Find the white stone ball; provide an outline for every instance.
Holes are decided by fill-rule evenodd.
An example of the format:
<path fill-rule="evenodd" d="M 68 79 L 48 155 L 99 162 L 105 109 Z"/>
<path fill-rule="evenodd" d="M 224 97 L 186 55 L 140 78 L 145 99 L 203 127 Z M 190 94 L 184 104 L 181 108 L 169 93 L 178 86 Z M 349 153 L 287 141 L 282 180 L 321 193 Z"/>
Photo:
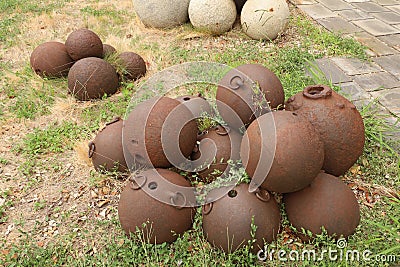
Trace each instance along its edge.
<path fill-rule="evenodd" d="M 188 8 L 190 0 L 132 0 L 134 9 L 136 13 L 145 26 L 149 27 L 160 28 L 168 28 L 178 26 L 187 22 L 188 20 Z"/>
<path fill-rule="evenodd" d="M 284 31 L 287 25 L 290 14 L 288 5 L 285 0 L 248 0 L 244 5 L 241 14 L 241 23 L 243 31 L 250 37 L 257 40 L 262 39 L 273 40 L 277 38 L 278 34 Z"/>
<path fill-rule="evenodd" d="M 237 14 L 235 2 L 232 0 L 191 0 L 189 6 L 189 16 L 190 20 L 194 27 L 205 30 L 209 31 L 214 34 L 221 34 L 225 32 L 230 30 L 236 19 Z"/>

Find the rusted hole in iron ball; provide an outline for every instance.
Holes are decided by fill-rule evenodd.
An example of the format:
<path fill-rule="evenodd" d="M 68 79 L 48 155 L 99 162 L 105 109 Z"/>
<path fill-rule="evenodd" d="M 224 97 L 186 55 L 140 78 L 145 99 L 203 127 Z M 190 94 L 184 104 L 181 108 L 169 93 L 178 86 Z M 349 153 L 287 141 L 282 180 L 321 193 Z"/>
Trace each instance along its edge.
<path fill-rule="evenodd" d="M 237 191 L 235 190 L 231 190 L 228 192 L 228 196 L 232 198 L 236 197 L 237 195 Z"/>
<path fill-rule="evenodd" d="M 156 182 L 151 182 L 148 184 L 148 188 L 151 190 L 153 190 L 157 189 L 158 186 Z"/>
<path fill-rule="evenodd" d="M 321 93 L 324 89 L 323 87 L 312 87 L 314 88 L 310 89 L 308 93 L 311 95 L 316 95 Z"/>
<path fill-rule="evenodd" d="M 186 101 L 190 100 L 192 98 L 188 97 L 184 97 L 183 100 Z"/>

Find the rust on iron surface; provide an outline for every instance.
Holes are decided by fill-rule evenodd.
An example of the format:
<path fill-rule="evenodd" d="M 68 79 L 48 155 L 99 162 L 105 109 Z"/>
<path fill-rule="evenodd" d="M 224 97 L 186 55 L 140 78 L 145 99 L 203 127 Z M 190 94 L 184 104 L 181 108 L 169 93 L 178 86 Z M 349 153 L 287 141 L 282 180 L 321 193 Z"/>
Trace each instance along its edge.
<path fill-rule="evenodd" d="M 323 163 L 324 154 L 323 143 L 319 135 L 308 120 L 293 113 L 288 111 L 277 111 L 262 116 L 253 122 L 248 128 L 243 138 L 241 146 L 241 158 L 247 172 L 251 178 L 259 180 L 263 180 L 260 186 L 265 189 L 281 193 L 293 192 L 301 189 L 310 184 L 320 171 Z M 256 171 L 272 160 L 271 168 L 261 173 Z"/>
<path fill-rule="evenodd" d="M 258 193 L 261 199 L 254 193 L 249 193 L 247 184 L 240 184 L 220 199 L 203 207 L 203 232 L 208 241 L 214 246 L 222 249 L 228 253 L 232 252 L 248 244 L 248 240 L 252 240 L 251 233 L 251 224 L 253 223 L 257 228 L 255 234 L 256 241 L 253 245 L 252 251 L 256 253 L 264 247 L 264 241 L 270 243 L 275 240 L 280 228 L 280 211 L 277 203 L 273 197 L 268 199 L 265 197 L 268 193 L 262 191 Z"/>
<path fill-rule="evenodd" d="M 105 170 L 110 171 L 117 170 L 121 172 L 126 172 L 128 170 L 123 151 L 122 142 L 122 134 L 123 120 L 118 117 L 113 120 L 112 122 L 106 123 L 106 126 L 100 130 L 93 141 L 89 143 L 89 158 L 91 158 L 94 166 L 97 171 L 101 171 Z"/>
<path fill-rule="evenodd" d="M 145 238 L 144 242 L 159 244 L 165 242 L 172 243 L 182 234 L 187 230 L 191 228 L 195 211 L 192 207 L 183 207 L 184 194 L 177 192 L 161 192 L 164 193 L 170 193 L 172 204 L 162 203 L 146 193 L 142 188 L 147 187 L 146 190 L 159 191 L 166 191 L 170 190 L 162 185 L 166 184 L 160 179 L 165 179 L 172 184 L 186 187 L 190 187 L 190 183 L 185 178 L 178 174 L 169 170 L 163 169 L 156 169 L 157 173 L 152 170 L 142 171 L 139 175 L 139 184 L 137 178 L 129 180 L 121 195 L 118 207 L 118 214 L 121 225 L 126 234 L 135 233 L 137 227 Z"/>
<path fill-rule="evenodd" d="M 360 221 L 360 211 L 358 202 L 354 194 L 348 186 L 337 177 L 321 172 L 314 180 L 311 184 L 302 190 L 296 192 L 285 194 L 283 198 L 287 215 L 289 220 L 296 229 L 301 232 L 302 228 L 309 230 L 315 235 L 322 232 L 321 227 L 325 228 L 330 236 L 335 236 L 336 240 L 342 236 L 345 238 L 354 233 Z M 300 233 L 299 237 L 304 241 L 308 241 L 310 238 Z"/>
<path fill-rule="evenodd" d="M 361 115 L 352 103 L 344 97 L 338 94 L 326 85 L 315 85 L 306 87 L 303 92 L 298 93 L 287 101 L 285 107 L 287 110 L 294 111 L 300 116 L 307 118 L 319 133 L 324 144 L 325 153 L 325 158 L 323 168 L 326 172 L 338 176 L 343 175 L 357 160 L 362 155 L 365 142 L 365 135 L 364 124 Z"/>
<path fill-rule="evenodd" d="M 242 124 L 230 113 L 235 112 L 239 116 L 242 123 L 246 126 L 250 124 L 256 117 L 278 107 L 283 106 L 284 102 L 284 93 L 282 85 L 280 81 L 274 73 L 265 67 L 259 64 L 245 64 L 229 71 L 221 80 L 218 87 L 216 97 L 218 110 L 221 116 L 227 123 L 230 127 L 238 128 Z M 219 102 L 226 104 L 230 109 L 223 105 L 219 104 Z"/>

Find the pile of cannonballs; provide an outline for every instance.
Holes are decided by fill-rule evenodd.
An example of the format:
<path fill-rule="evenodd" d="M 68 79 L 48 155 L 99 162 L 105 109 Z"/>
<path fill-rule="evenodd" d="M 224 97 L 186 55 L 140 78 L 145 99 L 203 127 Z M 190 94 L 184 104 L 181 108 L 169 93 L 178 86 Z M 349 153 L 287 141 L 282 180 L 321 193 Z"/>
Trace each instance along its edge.
<path fill-rule="evenodd" d="M 221 34 L 230 30 L 233 26 L 239 14 L 243 31 L 250 37 L 254 39 L 272 40 L 285 30 L 290 14 L 289 7 L 285 0 L 133 0 L 134 8 L 141 21 L 148 27 L 161 28 L 167 28 L 185 24 L 189 19 L 194 27 L 214 34 Z"/>
<path fill-rule="evenodd" d="M 348 100 L 325 85 L 308 86 L 301 92 L 285 100 L 283 87 L 277 76 L 264 66 L 257 64 L 246 64 L 228 71 L 219 82 L 216 95 L 216 110 L 202 96 L 180 96 L 175 99 L 164 96 L 143 101 L 133 108 L 124 120 L 117 118 L 106 125 L 89 145 L 89 154 L 97 170 L 117 170 L 132 173 L 121 195 L 118 210 L 121 224 L 127 235 L 141 230 L 147 242 L 155 243 L 172 242 L 180 235 L 191 228 L 195 212 L 194 206 L 187 205 L 192 196 L 184 193 L 187 188 L 191 188 L 190 175 L 201 178 L 205 184 L 224 177 L 222 173 L 229 167 L 228 160 L 240 160 L 250 179 L 250 183 L 241 182 L 219 198 L 202 206 L 202 226 L 205 237 L 215 247 L 231 252 L 255 240 L 251 251 L 256 252 L 263 248 L 265 243 L 273 243 L 281 229 L 280 205 L 283 205 L 290 223 L 298 230 L 298 236 L 304 241 L 308 241 L 325 229 L 329 235 L 335 238 L 346 237 L 354 233 L 360 219 L 359 204 L 353 192 L 340 178 L 357 160 L 363 152 L 365 137 L 363 121 L 355 106 Z M 185 177 L 181 175 L 185 161 L 195 161 L 206 156 L 214 146 L 216 152 L 209 164 Z M 205 113 L 219 113 L 226 125 L 218 125 L 199 133 L 197 121 L 198 116 Z M 181 127 L 180 122 L 187 122 Z M 179 191 L 173 186 L 180 186 Z"/>
<path fill-rule="evenodd" d="M 116 92 L 121 80 L 135 80 L 145 75 L 146 71 L 146 64 L 142 57 L 136 53 L 132 52 L 125 52 L 118 54 L 116 50 L 113 46 L 107 44 L 103 44 L 98 35 L 92 31 L 84 28 L 71 32 L 64 43 L 52 41 L 41 44 L 33 50 L 30 59 L 30 64 L 32 68 L 39 76 L 51 78 L 68 77 L 68 91 L 79 100 L 90 100 L 104 97 L 104 95 L 111 95 Z M 121 73 L 116 71 L 121 68 Z M 111 63 L 107 61 L 112 58 Z"/>

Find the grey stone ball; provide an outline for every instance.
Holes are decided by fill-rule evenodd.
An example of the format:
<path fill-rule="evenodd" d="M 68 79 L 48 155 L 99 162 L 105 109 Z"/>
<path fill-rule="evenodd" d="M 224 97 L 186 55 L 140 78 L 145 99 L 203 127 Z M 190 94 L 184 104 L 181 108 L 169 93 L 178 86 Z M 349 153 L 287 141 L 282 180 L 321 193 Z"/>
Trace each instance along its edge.
<path fill-rule="evenodd" d="M 188 8 L 190 0 L 133 0 L 134 9 L 136 13 L 145 26 L 149 27 L 160 28 L 169 28 L 181 25 L 188 21 Z"/>
<path fill-rule="evenodd" d="M 208 31 L 214 34 L 221 34 L 231 29 L 234 22 L 235 22 L 237 14 L 235 2 L 232 0 L 191 0 L 189 6 L 189 16 L 190 20 L 194 27 Z"/>
<path fill-rule="evenodd" d="M 254 39 L 260 39 L 273 40 L 277 38 L 278 34 L 284 31 L 287 25 L 290 14 L 289 7 L 285 0 L 248 0 L 244 5 L 241 14 L 241 23 L 243 31 L 250 37 Z"/>

